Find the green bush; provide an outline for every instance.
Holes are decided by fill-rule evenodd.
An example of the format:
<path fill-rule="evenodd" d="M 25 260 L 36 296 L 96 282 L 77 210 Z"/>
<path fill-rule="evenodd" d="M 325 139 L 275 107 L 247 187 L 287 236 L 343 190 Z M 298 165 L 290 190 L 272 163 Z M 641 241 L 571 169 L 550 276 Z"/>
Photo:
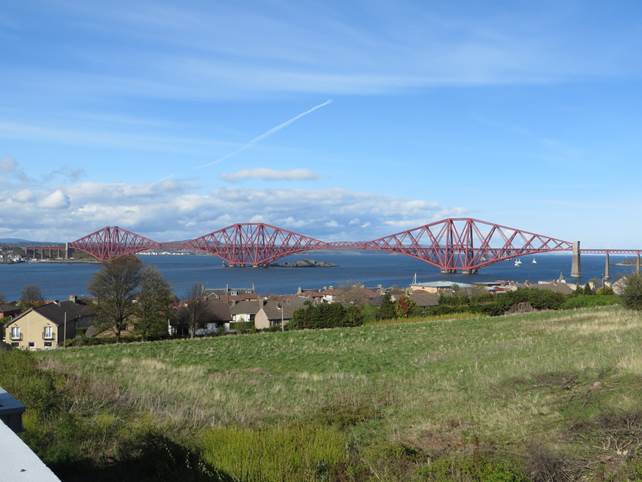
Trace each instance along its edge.
<path fill-rule="evenodd" d="M 623 305 L 627 308 L 640 311 L 642 308 L 642 277 L 637 274 L 626 277 L 626 285 L 622 297 Z"/>
<path fill-rule="evenodd" d="M 622 301 L 618 296 L 611 294 L 601 294 L 589 295 L 579 294 L 568 297 L 563 303 L 560 308 L 563 309 L 571 309 L 587 307 L 605 306 L 610 305 L 618 304 Z"/>
<path fill-rule="evenodd" d="M 334 428 L 315 425 L 298 425 L 294 426 L 280 426 L 258 429 L 250 429 L 235 427 L 225 427 L 208 429 L 202 434 L 201 441 L 204 457 L 207 462 L 219 468 L 237 480 L 248 482 L 322 481 L 337 480 L 339 472 L 346 460 L 346 438 L 340 431 Z"/>
<path fill-rule="evenodd" d="M 530 288 L 521 288 L 515 291 L 496 295 L 495 302 L 483 306 L 482 310 L 486 314 L 493 316 L 505 314 L 512 307 L 519 303 L 528 302 L 533 308 L 538 310 L 549 309 L 560 309 L 567 298 L 563 294 L 544 289 Z"/>
<path fill-rule="evenodd" d="M 527 482 L 529 479 L 524 473 L 519 464 L 509 461 L 486 459 L 477 455 L 472 456 L 446 457 L 438 459 L 432 463 L 419 469 L 419 474 L 423 480 L 445 482 L 473 481 L 484 482 Z"/>
<path fill-rule="evenodd" d="M 253 321 L 242 321 L 240 322 L 234 322 L 230 323 L 230 329 L 242 334 L 249 333 L 254 333 L 257 331 Z"/>
<path fill-rule="evenodd" d="M 288 329 L 312 329 L 342 327 L 351 327 L 363 325 L 364 321 L 364 316 L 362 310 L 356 306 L 345 307 L 338 303 L 329 303 L 313 304 L 307 303 L 304 308 L 295 311 L 292 320 L 288 325 Z"/>

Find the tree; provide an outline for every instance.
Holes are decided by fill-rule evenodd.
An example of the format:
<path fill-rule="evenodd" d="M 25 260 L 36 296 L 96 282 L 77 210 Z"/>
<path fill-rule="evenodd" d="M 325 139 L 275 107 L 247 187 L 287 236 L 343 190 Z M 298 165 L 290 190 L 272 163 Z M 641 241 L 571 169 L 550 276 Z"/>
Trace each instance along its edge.
<path fill-rule="evenodd" d="M 585 284 L 584 289 L 584 294 L 587 295 L 593 295 L 594 293 L 592 288 L 590 282 L 589 282 Z"/>
<path fill-rule="evenodd" d="M 182 317 L 188 322 L 190 337 L 194 338 L 196 331 L 204 321 L 207 310 L 207 301 L 204 292 L 204 285 L 198 284 L 193 285 L 187 298 Z"/>
<path fill-rule="evenodd" d="M 134 302 L 141 280 L 142 262 L 134 256 L 119 257 L 105 263 L 102 269 L 94 275 L 89 285 L 89 291 L 96 299 L 96 316 L 99 326 L 112 329 L 117 341 L 120 341 L 122 331 L 126 329 L 129 321 L 136 310 Z"/>
<path fill-rule="evenodd" d="M 141 273 L 141 287 L 136 306 L 136 330 L 141 333 L 144 340 L 152 336 L 158 336 L 167 333 L 167 325 L 172 313 L 171 304 L 173 300 L 173 295 L 170 287 L 168 283 L 156 269 L 152 267 L 145 267 Z"/>
<path fill-rule="evenodd" d="M 642 277 L 638 274 L 627 276 L 626 283 L 623 293 L 623 303 L 625 307 L 633 310 L 642 311 Z"/>
<path fill-rule="evenodd" d="M 414 301 L 409 297 L 405 295 L 402 295 L 397 302 L 395 306 L 395 311 L 396 317 L 403 318 L 407 318 L 412 311 L 416 305 Z"/>
<path fill-rule="evenodd" d="M 396 317 L 395 305 L 391 298 L 391 294 L 387 292 L 384 296 L 382 303 L 379 310 L 379 319 L 392 319 Z"/>
<path fill-rule="evenodd" d="M 34 285 L 29 285 L 24 287 L 21 294 L 20 303 L 20 307 L 25 310 L 31 308 L 36 307 L 44 303 L 43 297 L 41 291 L 39 287 Z"/>
<path fill-rule="evenodd" d="M 596 290 L 596 294 L 601 295 L 613 295 L 614 293 L 614 291 L 612 287 L 607 285 L 605 285 L 600 288 Z"/>

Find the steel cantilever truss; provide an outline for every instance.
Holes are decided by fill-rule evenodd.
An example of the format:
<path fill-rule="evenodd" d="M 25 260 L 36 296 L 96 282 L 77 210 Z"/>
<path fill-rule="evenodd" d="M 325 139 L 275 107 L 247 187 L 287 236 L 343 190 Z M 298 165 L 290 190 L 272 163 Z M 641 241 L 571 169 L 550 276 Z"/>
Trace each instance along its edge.
<path fill-rule="evenodd" d="M 187 246 L 194 249 L 221 257 L 231 266 L 267 266 L 278 258 L 305 251 L 327 249 L 328 243 L 274 226 L 262 223 L 244 223 L 232 225 L 210 233 L 196 239 L 186 242 Z"/>
<path fill-rule="evenodd" d="M 491 264 L 516 257 L 548 252 L 572 250 L 572 243 L 562 240 L 471 218 L 450 218 L 387 236 L 365 243 L 365 249 L 399 253 L 414 257 L 439 268 L 443 271 L 474 271 Z"/>
<path fill-rule="evenodd" d="M 79 239 L 70 243 L 70 247 L 84 252 L 103 262 L 117 257 L 134 254 L 151 249 L 160 247 L 160 244 L 147 238 L 117 226 L 112 227 L 105 227 Z"/>
<path fill-rule="evenodd" d="M 371 250 L 404 254 L 418 259 L 448 272 L 461 271 L 473 272 L 485 266 L 515 257 L 550 252 L 572 250 L 572 243 L 567 241 L 471 218 L 449 218 L 369 241 L 359 242 L 326 242 L 264 223 L 245 223 L 228 226 L 192 240 L 163 243 L 159 243 L 118 227 L 107 227 L 71 243 L 70 246 L 88 253 L 103 262 L 115 257 L 162 247 L 181 248 L 196 250 L 221 257 L 231 266 L 267 266 L 282 257 L 306 251 L 321 250 Z"/>

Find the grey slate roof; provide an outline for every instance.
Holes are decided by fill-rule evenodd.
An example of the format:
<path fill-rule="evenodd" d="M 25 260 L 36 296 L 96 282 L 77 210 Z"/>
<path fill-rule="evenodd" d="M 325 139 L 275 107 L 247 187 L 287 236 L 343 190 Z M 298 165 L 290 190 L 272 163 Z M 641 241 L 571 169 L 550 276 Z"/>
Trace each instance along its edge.
<path fill-rule="evenodd" d="M 228 304 L 222 301 L 212 298 L 208 299 L 206 308 L 207 312 L 206 317 L 206 323 L 227 322 L 231 321 L 231 317 L 230 308 Z"/>
<path fill-rule="evenodd" d="M 230 312 L 232 315 L 241 314 L 256 314 L 260 310 L 262 301 L 258 300 L 245 300 L 237 303 L 230 308 Z"/>
<path fill-rule="evenodd" d="M 295 298 L 284 302 L 283 317 L 284 320 L 288 320 L 292 319 L 294 311 L 303 307 L 306 300 L 299 298 Z M 270 299 L 263 307 L 265 313 L 269 320 L 281 321 L 281 314 L 280 303 Z"/>
<path fill-rule="evenodd" d="M 434 306 L 439 303 L 440 296 L 439 294 L 423 292 L 419 291 L 414 291 L 410 296 L 411 300 L 419 307 L 425 307 Z"/>
<path fill-rule="evenodd" d="M 67 322 L 74 322 L 87 315 L 85 313 L 87 307 L 68 301 L 66 301 L 59 304 L 54 303 L 50 303 L 28 310 L 12 320 L 10 324 L 15 322 L 25 316 L 28 312 L 35 311 L 57 325 L 62 326 L 65 321 L 65 313 Z"/>

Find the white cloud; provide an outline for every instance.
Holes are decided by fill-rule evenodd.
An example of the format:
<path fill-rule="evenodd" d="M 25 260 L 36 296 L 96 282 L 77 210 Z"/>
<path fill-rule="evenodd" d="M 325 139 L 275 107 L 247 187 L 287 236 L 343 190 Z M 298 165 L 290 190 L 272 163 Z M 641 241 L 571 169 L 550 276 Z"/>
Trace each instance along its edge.
<path fill-rule="evenodd" d="M 160 241 L 189 239 L 237 222 L 265 222 L 321 239 L 332 240 L 356 240 L 370 239 L 390 233 L 390 227 L 413 221 L 417 226 L 432 221 L 436 215 L 451 211 L 434 202 L 420 199 L 408 199 L 374 193 L 362 193 L 341 189 L 267 189 L 219 188 L 209 192 L 203 192 L 184 182 L 137 184 L 107 184 L 84 181 L 53 189 L 35 183 L 27 188 L 11 193 L 0 186 L 0 217 L 4 222 L 3 228 L 10 230 L 12 236 L 48 241 L 70 241 L 106 225 L 120 225 Z M 65 210 L 56 216 L 51 216 L 48 211 L 54 209 Z"/>
<path fill-rule="evenodd" d="M 224 173 L 219 176 L 224 180 L 232 182 L 236 182 L 256 179 L 266 181 L 288 181 L 315 180 L 319 178 L 318 174 L 308 169 L 277 170 L 268 168 L 256 168 L 252 169 L 245 169 L 234 172 Z"/>
<path fill-rule="evenodd" d="M 61 190 L 59 189 L 52 192 L 43 198 L 39 203 L 39 207 L 46 209 L 61 209 L 69 207 L 70 203 L 70 197 Z"/>
<path fill-rule="evenodd" d="M 17 193 L 13 196 L 13 200 L 20 203 L 25 203 L 31 201 L 33 198 L 33 194 L 31 190 L 27 189 L 23 189 L 16 192 Z"/>

